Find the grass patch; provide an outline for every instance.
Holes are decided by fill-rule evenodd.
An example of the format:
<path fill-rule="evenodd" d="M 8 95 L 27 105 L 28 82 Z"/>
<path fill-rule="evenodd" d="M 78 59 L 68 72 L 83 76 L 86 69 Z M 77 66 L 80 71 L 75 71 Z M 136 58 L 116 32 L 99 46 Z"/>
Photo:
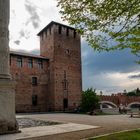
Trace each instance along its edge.
<path fill-rule="evenodd" d="M 97 138 L 91 138 L 87 140 L 140 140 L 140 130 L 133 130 L 135 131 L 124 132 L 113 134 L 110 135 Z"/>

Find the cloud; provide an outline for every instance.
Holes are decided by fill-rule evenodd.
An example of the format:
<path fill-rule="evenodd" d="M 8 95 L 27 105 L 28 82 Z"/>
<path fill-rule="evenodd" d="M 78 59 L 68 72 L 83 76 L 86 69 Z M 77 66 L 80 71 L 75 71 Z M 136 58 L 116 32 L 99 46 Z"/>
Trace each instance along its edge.
<path fill-rule="evenodd" d="M 135 64 L 135 60 L 137 60 L 137 57 L 132 54 L 131 54 L 129 50 L 125 50 L 110 52 L 103 52 L 99 53 L 94 51 L 91 47 L 88 46 L 86 42 L 83 41 L 82 44 L 82 55 L 83 69 L 88 70 L 92 74 L 99 74 L 105 72 L 115 72 L 126 73 L 134 71 L 139 71 L 140 73 L 140 64 L 139 66 L 136 62 Z"/>
<path fill-rule="evenodd" d="M 83 90 L 89 88 L 87 87 L 92 87 L 107 93 L 114 92 L 122 91 L 125 89 L 129 90 L 129 88 L 133 89 L 137 88 L 140 84 L 140 79 L 138 78 L 129 78 L 130 76 L 137 75 L 140 73 L 140 65 L 136 64 L 135 61 L 137 58 L 131 54 L 129 50 L 121 51 L 116 51 L 107 53 L 105 52 L 100 53 L 96 52 L 90 47 L 88 45 L 85 41 L 82 41 L 82 63 L 83 85 Z M 28 54 L 29 53 L 39 54 L 39 49 L 35 49 L 35 48 L 39 48 L 39 43 L 38 38 L 35 34 L 44 27 L 48 23 L 52 20 L 54 20 L 66 24 L 62 20 L 59 13 L 58 14 L 59 9 L 56 6 L 57 1 L 55 0 L 47 0 L 47 4 L 46 5 L 46 0 L 14 0 L 12 1 L 11 2 L 11 7 L 12 9 L 10 22 L 11 22 L 10 26 L 10 30 L 11 36 L 10 46 L 15 49 L 23 49 L 28 50 Z M 19 41 L 17 40 L 21 41 L 19 47 L 19 45 L 15 45 L 14 41 Z M 24 51 L 22 50 L 17 50 L 20 51 Z"/>
<path fill-rule="evenodd" d="M 25 37 L 25 31 L 23 30 L 22 29 L 19 33 L 20 37 Z"/>
<path fill-rule="evenodd" d="M 111 93 L 115 92 L 115 93 L 123 91 L 124 89 L 128 89 L 130 90 L 135 88 L 139 86 L 140 82 L 140 80 L 136 79 L 130 79 L 129 76 L 134 75 L 138 75 L 140 72 L 140 65 L 139 65 L 134 61 L 138 58 L 137 57 L 131 54 L 129 50 L 120 51 L 108 52 L 109 53 L 104 52 L 100 53 L 96 52 L 90 47 L 88 45 L 85 41 L 82 41 L 82 68 L 83 86 L 83 90 L 84 90 L 91 87 L 98 89 L 96 90 L 101 90 L 106 93 Z"/>
<path fill-rule="evenodd" d="M 137 75 L 132 75 L 128 77 L 131 79 L 136 79 L 140 78 L 140 74 L 135 74 Z"/>
<path fill-rule="evenodd" d="M 31 3 L 27 0 L 25 2 L 25 7 L 29 14 L 30 14 L 30 18 L 27 20 L 26 25 L 27 25 L 31 22 L 34 28 L 37 29 L 39 26 L 40 19 L 38 14 L 37 11 L 37 7 L 32 3 Z"/>
<path fill-rule="evenodd" d="M 28 39 L 30 38 L 30 31 L 29 31 L 22 29 L 21 29 L 19 33 L 19 38 L 23 38 Z"/>
<path fill-rule="evenodd" d="M 13 42 L 17 45 L 20 45 L 20 40 L 17 40 Z"/>

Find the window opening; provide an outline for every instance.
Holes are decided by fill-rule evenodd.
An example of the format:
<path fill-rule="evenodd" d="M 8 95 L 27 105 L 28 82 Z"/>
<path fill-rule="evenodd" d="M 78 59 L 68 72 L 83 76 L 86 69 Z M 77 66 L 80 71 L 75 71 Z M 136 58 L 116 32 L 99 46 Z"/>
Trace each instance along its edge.
<path fill-rule="evenodd" d="M 67 36 L 69 36 L 69 28 L 67 28 L 66 33 Z"/>
<path fill-rule="evenodd" d="M 74 29 L 74 38 L 76 38 L 76 31 Z"/>
<path fill-rule="evenodd" d="M 32 85 L 36 86 L 38 82 L 37 79 L 37 77 L 32 77 Z"/>
<path fill-rule="evenodd" d="M 60 24 L 59 26 L 59 34 L 61 34 L 62 30 L 62 28 Z"/>
<path fill-rule="evenodd" d="M 36 95 L 32 95 L 32 104 L 33 106 L 37 106 L 38 100 L 38 96 Z"/>
<path fill-rule="evenodd" d="M 18 57 L 17 58 L 17 67 L 20 67 L 18 68 L 22 67 L 23 63 L 22 57 L 20 56 Z"/>
<path fill-rule="evenodd" d="M 33 68 L 33 60 L 34 59 L 30 58 L 28 60 L 28 66 L 29 68 Z"/>

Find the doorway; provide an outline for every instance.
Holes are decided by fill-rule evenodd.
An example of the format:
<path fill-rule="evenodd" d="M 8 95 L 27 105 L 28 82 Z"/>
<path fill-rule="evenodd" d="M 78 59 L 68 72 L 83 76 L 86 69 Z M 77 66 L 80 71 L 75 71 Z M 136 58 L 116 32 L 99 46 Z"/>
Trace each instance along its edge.
<path fill-rule="evenodd" d="M 63 110 L 65 111 L 68 107 L 68 99 L 64 98 L 66 99 L 63 99 Z"/>

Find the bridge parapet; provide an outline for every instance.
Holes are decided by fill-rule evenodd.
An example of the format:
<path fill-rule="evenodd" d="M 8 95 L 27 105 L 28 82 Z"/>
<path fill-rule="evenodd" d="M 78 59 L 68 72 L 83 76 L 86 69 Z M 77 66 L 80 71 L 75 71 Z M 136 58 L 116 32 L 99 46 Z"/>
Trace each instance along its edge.
<path fill-rule="evenodd" d="M 140 96 L 127 96 L 121 93 L 117 93 L 119 94 L 105 95 L 99 95 L 100 100 L 102 101 L 106 101 L 111 102 L 115 104 L 119 107 L 120 105 L 127 106 L 129 105 L 127 104 L 136 103 L 134 102 L 140 103 Z"/>

